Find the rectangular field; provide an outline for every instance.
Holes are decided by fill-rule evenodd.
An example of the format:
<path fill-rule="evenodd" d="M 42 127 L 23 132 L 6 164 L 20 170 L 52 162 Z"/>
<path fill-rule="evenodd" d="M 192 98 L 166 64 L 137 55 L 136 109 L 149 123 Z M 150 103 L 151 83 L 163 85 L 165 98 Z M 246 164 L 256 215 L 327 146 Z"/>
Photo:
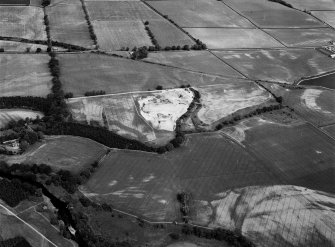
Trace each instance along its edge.
<path fill-rule="evenodd" d="M 32 119 L 36 119 L 38 115 L 41 119 L 43 116 L 43 114 L 42 113 L 29 110 L 19 109 L 0 109 L 0 129 L 5 127 L 10 121 L 17 121 L 21 119 L 31 118 Z"/>
<path fill-rule="evenodd" d="M 224 2 L 233 8 L 252 21 L 256 26 L 263 28 L 306 28 L 325 27 L 325 25 L 321 22 L 312 16 L 308 14 L 282 5 L 278 3 L 272 2 L 265 0 L 255 0 L 251 1 L 247 0 L 229 0 Z"/>
<path fill-rule="evenodd" d="M 159 12 L 164 15 L 166 15 L 180 26 L 183 27 L 242 27 L 249 28 L 253 26 L 248 20 L 242 17 L 238 14 L 223 4 L 219 2 L 212 0 L 184 0 L 178 1 L 171 0 L 167 1 L 147 1 L 148 4 L 154 8 Z"/>
<path fill-rule="evenodd" d="M 184 191 L 190 192 L 196 200 L 212 200 L 217 193 L 223 192 L 228 189 L 260 184 L 280 183 L 279 179 L 275 177 L 269 169 L 264 169 L 264 165 L 245 152 L 242 147 L 216 132 L 211 134 L 197 134 L 188 136 L 187 145 L 165 155 L 159 155 L 140 152 L 124 151 L 114 151 L 104 160 L 99 169 L 81 189 L 84 193 L 92 199 L 101 202 L 108 202 L 121 209 L 139 214 L 153 220 L 175 220 L 179 215 L 179 207 L 176 197 L 177 193 Z"/>
<path fill-rule="evenodd" d="M 0 96 L 39 96 L 43 97 L 50 93 L 51 85 L 51 76 L 48 68 L 49 56 L 45 54 L 0 54 Z"/>
<path fill-rule="evenodd" d="M 328 24 L 334 28 L 335 28 L 335 8 L 334 6 L 334 11 L 312 11 L 312 15 L 316 16 L 318 18 Z"/>
<path fill-rule="evenodd" d="M 47 47 L 46 45 L 42 45 L 30 43 L 17 42 L 13 41 L 4 41 L 0 40 L 0 48 L 4 48 L 5 53 L 6 51 L 25 52 L 28 50 L 26 49 L 30 49 L 31 52 L 35 52 L 37 48 L 41 48 L 43 52 L 44 51 L 47 51 Z"/>
<path fill-rule="evenodd" d="M 130 20 L 137 21 L 147 21 L 156 19 L 158 20 L 163 18 L 143 3 L 139 1 L 85 1 L 88 10 L 91 21 L 132 21 Z"/>
<path fill-rule="evenodd" d="M 33 40 L 46 40 L 47 38 L 43 21 L 44 16 L 42 8 L 35 7 L 29 6 L 0 6 L 0 36 L 11 37 L 23 38 Z"/>
<path fill-rule="evenodd" d="M 335 31 L 330 28 L 319 28 L 315 29 L 265 29 L 269 34 L 279 40 L 287 46 L 290 47 L 317 47 L 325 45 L 330 41 L 335 39 Z"/>
<path fill-rule="evenodd" d="M 94 44 L 92 39 L 91 39 L 88 27 L 80 0 L 77 0 L 76 2 L 68 4 L 64 4 L 60 3 L 47 7 L 46 10 L 49 19 L 50 27 L 50 32 L 52 40 L 71 44 L 81 46 L 87 48 L 92 48 Z"/>
<path fill-rule="evenodd" d="M 163 48 L 167 46 L 179 46 L 183 47 L 185 45 L 189 45 L 190 47 L 196 43 L 190 38 L 190 37 L 168 21 L 163 19 L 161 20 L 150 20 L 149 24 L 148 26 L 153 34 L 159 45 Z"/>
<path fill-rule="evenodd" d="M 145 29 L 143 22 L 139 21 L 94 21 L 92 22 L 95 33 L 97 36 L 98 44 L 101 49 L 107 51 L 120 50 L 127 47 L 131 50 L 135 47 L 152 46 L 152 43 Z"/>
<path fill-rule="evenodd" d="M 104 55 L 90 54 L 60 54 L 57 56 L 61 67 L 61 79 L 65 92 L 71 92 L 76 96 L 83 96 L 85 92 L 95 90 L 103 90 L 108 94 L 124 93 L 128 92 L 154 90 L 159 84 L 165 89 L 179 87 L 182 85 L 201 86 L 205 85 L 222 84 L 233 81 L 242 81 L 237 78 L 229 79 L 225 79 L 218 76 L 207 75 L 186 71 L 181 69 L 169 68 L 164 66 L 135 61 L 128 59 L 118 58 Z"/>
<path fill-rule="evenodd" d="M 279 49 L 277 50 L 256 50 L 234 51 L 214 51 L 213 53 L 235 68 L 249 78 L 257 80 L 265 80 L 292 84 L 303 77 L 307 77 L 325 73 L 334 70 L 335 66 L 335 60 L 330 58 L 319 52 L 313 49 Z"/>
<path fill-rule="evenodd" d="M 173 52 L 162 52 L 150 53 L 146 59 L 143 60 L 153 62 L 171 66 L 204 73 L 221 75 L 227 77 L 242 78 L 244 76 L 226 64 L 214 55 L 207 51 L 177 51 Z"/>
<path fill-rule="evenodd" d="M 228 49 L 251 48 L 267 48 L 282 47 L 284 46 L 270 36 L 264 32 L 258 29 L 241 29 L 219 28 L 185 28 L 185 30 L 191 34 L 195 38 L 200 40 L 206 44 L 208 48 L 213 49 Z"/>

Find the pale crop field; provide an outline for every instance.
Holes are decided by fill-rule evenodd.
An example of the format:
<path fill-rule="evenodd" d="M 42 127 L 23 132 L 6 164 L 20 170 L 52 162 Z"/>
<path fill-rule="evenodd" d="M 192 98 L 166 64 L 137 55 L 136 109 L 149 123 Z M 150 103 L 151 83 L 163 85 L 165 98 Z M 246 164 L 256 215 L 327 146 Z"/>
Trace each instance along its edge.
<path fill-rule="evenodd" d="M 275 103 L 275 101 L 271 95 L 267 91 L 260 87 L 252 81 L 248 82 L 247 81 L 242 83 L 235 83 L 205 87 L 197 88 L 201 96 L 201 108 L 197 114 L 199 120 L 206 124 L 210 125 L 217 121 L 234 113 L 241 109 L 245 109 L 250 107 L 259 106 L 264 106 L 264 103 Z"/>
<path fill-rule="evenodd" d="M 311 0 L 302 0 L 304 1 L 298 0 L 284 0 L 288 3 L 292 5 L 296 8 L 302 10 L 335 10 L 335 5 L 333 0 L 317 0 L 319 1 Z"/>
<path fill-rule="evenodd" d="M 153 45 L 145 29 L 143 22 L 139 21 L 93 21 L 93 25 L 95 32 L 97 36 L 98 44 L 101 49 L 108 51 L 118 50 L 128 47 L 131 51 L 134 47 L 151 46 Z"/>
<path fill-rule="evenodd" d="M 206 44 L 208 48 L 213 49 L 227 49 L 250 48 L 275 48 L 282 47 L 284 46 L 270 36 L 264 32 L 258 29 L 241 29 L 219 28 L 185 28 L 185 30 L 191 34 L 195 38 L 200 40 Z"/>
<path fill-rule="evenodd" d="M 158 63 L 180 68 L 187 69 L 187 70 L 201 72 L 209 74 L 214 74 L 221 75 L 226 77 L 241 78 L 245 77 L 215 56 L 207 51 L 175 51 L 173 52 L 159 52 L 151 53 L 143 60 Z"/>
<path fill-rule="evenodd" d="M 50 57 L 45 54 L 35 54 L 31 55 L 27 54 L 0 54 L 0 96 L 39 96 L 43 97 L 50 93 L 51 85 L 51 75 L 49 71 L 48 64 Z"/>
<path fill-rule="evenodd" d="M 335 28 L 335 11 L 312 11 L 312 15 L 316 16 L 318 18 L 331 26 Z M 335 10 L 335 7 L 334 8 Z"/>
<path fill-rule="evenodd" d="M 11 41 L 2 41 L 1 39 L 0 44 L 0 48 L 4 48 L 5 52 L 8 51 L 22 52 L 26 52 L 28 48 L 29 50 L 30 48 L 30 52 L 34 53 L 35 52 L 37 48 L 41 48 L 43 52 L 47 50 L 47 46 L 45 45 L 36 44 L 30 43 L 26 43 Z"/>
<path fill-rule="evenodd" d="M 233 51 L 213 51 L 213 53 L 238 70 L 249 78 L 257 80 L 264 80 L 292 84 L 302 78 L 322 74 L 335 69 L 335 60 L 330 58 L 319 52 L 313 49 L 279 49 L 277 50 L 255 50 Z"/>
<path fill-rule="evenodd" d="M 217 1 L 211 0 L 197 0 L 175 1 L 147 1 L 148 4 L 164 15 L 168 15 L 169 18 L 176 22 L 179 26 L 184 27 L 244 27 L 249 28 L 253 26 L 248 20 L 242 17 L 228 7 L 221 3 Z"/>
<path fill-rule="evenodd" d="M 77 0 L 76 3 L 66 4 L 61 3 L 49 6 L 46 10 L 49 19 L 50 27 L 50 32 L 52 40 L 81 46 L 88 48 L 92 48 L 94 44 L 92 39 L 91 39 L 87 23 L 85 17 L 81 2 Z"/>
<path fill-rule="evenodd" d="M 11 37 L 23 38 L 33 40 L 47 40 L 44 23 L 43 17 L 44 19 L 43 9 L 41 8 L 29 6 L 20 7 L 8 6 L 0 6 L 0 36 Z"/>
<path fill-rule="evenodd" d="M 27 119 L 25 118 L 36 119 L 38 115 L 41 119 L 43 116 L 43 114 L 39 112 L 29 110 L 19 109 L 0 109 L 0 128 L 4 128 L 10 121 L 17 121 L 21 119 Z"/>

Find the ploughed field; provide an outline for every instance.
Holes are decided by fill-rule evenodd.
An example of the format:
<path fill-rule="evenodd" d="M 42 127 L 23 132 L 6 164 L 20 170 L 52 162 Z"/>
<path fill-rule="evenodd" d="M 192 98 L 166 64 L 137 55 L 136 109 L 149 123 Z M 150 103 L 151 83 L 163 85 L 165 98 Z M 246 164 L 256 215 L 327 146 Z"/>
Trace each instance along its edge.
<path fill-rule="evenodd" d="M 29 110 L 21 109 L 0 109 L 0 128 L 5 128 L 7 124 L 11 121 L 17 121 L 21 119 L 31 118 L 32 119 L 36 119 L 37 117 L 42 118 L 43 116 L 43 114 L 39 112 Z"/>

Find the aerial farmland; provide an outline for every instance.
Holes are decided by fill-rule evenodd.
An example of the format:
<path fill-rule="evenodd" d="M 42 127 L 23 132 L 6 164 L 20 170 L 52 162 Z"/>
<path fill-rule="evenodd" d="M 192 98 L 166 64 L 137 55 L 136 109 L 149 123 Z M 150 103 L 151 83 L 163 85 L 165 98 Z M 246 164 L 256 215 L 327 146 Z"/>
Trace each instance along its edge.
<path fill-rule="evenodd" d="M 0 0 L 0 246 L 25 247 L 266 247 L 335 247 L 335 0 Z"/>

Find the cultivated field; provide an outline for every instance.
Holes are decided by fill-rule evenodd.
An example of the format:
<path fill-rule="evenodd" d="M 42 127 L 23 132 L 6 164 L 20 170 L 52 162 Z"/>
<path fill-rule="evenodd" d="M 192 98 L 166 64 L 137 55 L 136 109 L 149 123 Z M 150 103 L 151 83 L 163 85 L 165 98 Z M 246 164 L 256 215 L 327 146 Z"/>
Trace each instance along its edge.
<path fill-rule="evenodd" d="M 36 119 L 38 115 L 41 119 L 43 116 L 43 114 L 42 113 L 29 110 L 19 109 L 0 109 L 0 128 L 4 128 L 10 121 L 17 121 L 21 119 L 31 118 L 32 119 Z"/>
<path fill-rule="evenodd" d="M 252 157 L 240 146 L 218 133 L 202 134 L 189 135 L 186 145 L 165 155 L 160 155 L 129 151 L 114 151 L 104 160 L 99 169 L 90 179 L 86 185 L 81 187 L 82 191 L 93 200 L 110 202 L 115 206 L 121 209 L 139 214 L 153 220 L 173 220 L 179 217 L 179 205 L 176 199 L 176 193 L 183 191 L 189 191 L 196 200 L 214 200 L 216 194 L 229 189 L 252 185 L 280 183 L 280 180 L 273 176 L 270 170 L 264 169 L 264 165 Z"/>
<path fill-rule="evenodd" d="M 17 54 L 0 54 L 0 96 L 45 96 L 50 93 L 51 83 L 51 77 L 48 66 L 49 56 L 45 54 L 41 55 Z"/>
<path fill-rule="evenodd" d="M 316 47 L 328 44 L 328 42 L 335 39 L 335 31 L 330 28 L 318 28 L 316 29 L 266 29 L 266 33 L 267 32 L 274 37 L 279 40 L 287 46 L 290 47 Z"/>
<path fill-rule="evenodd" d="M 177 1 L 171 0 L 169 1 L 147 1 L 148 4 L 164 15 L 166 15 L 180 26 L 183 27 L 250 27 L 254 26 L 247 20 L 223 4 L 213 0 L 195 0 Z"/>
<path fill-rule="evenodd" d="M 312 0 L 302 0 L 304 1 L 298 0 L 285 0 L 286 2 L 291 4 L 294 7 L 301 10 L 335 10 L 334 0 L 319 0 L 318 1 Z"/>
<path fill-rule="evenodd" d="M 207 51 L 177 51 L 173 52 L 162 52 L 150 53 L 146 59 L 143 60 L 147 61 L 163 64 L 171 66 L 204 73 L 221 75 L 227 77 L 238 77 L 242 78 L 242 75 L 209 52 Z"/>
<path fill-rule="evenodd" d="M 155 130 L 140 116 L 136 108 L 133 94 L 125 94 L 123 95 L 116 95 L 69 99 L 68 103 L 72 116 L 73 120 L 83 123 L 92 125 L 105 127 L 118 134 L 132 139 L 136 139 L 143 142 L 154 141 L 156 140 Z"/>
<path fill-rule="evenodd" d="M 197 112 L 197 116 L 200 121 L 206 125 L 210 125 L 223 118 L 229 116 L 234 113 L 240 110 L 245 109 L 251 108 L 257 106 L 263 107 L 265 103 L 276 103 L 272 96 L 265 90 L 260 87 L 255 83 L 251 81 L 247 82 L 240 83 L 233 83 L 222 85 L 218 85 L 206 87 L 202 87 L 198 89 L 201 96 L 201 109 Z"/>
<path fill-rule="evenodd" d="M 36 144 L 32 149 L 28 150 L 28 152 L 21 155 L 10 156 L 7 161 L 10 163 L 20 162 L 28 164 L 47 164 L 57 170 L 60 169 L 69 170 L 75 172 L 79 172 L 83 169 L 89 166 L 94 162 L 99 160 L 105 154 L 107 149 L 101 145 L 91 140 L 79 137 L 67 136 L 54 136 L 46 137 L 46 140 L 41 143 Z"/>
<path fill-rule="evenodd" d="M 331 136 L 334 138 L 335 138 L 335 124 L 321 128 Z"/>
<path fill-rule="evenodd" d="M 183 47 L 185 45 L 189 45 L 190 47 L 196 43 L 186 34 L 168 21 L 163 19 L 161 20 L 150 20 L 149 24 L 148 26 L 153 34 L 159 45 L 163 48 L 167 46 L 179 46 Z"/>
<path fill-rule="evenodd" d="M 282 49 L 278 50 L 259 50 L 237 51 L 214 51 L 213 53 L 238 70 L 246 76 L 251 79 L 272 81 L 292 84 L 303 77 L 307 77 L 325 73 L 334 70 L 335 66 L 335 61 L 327 56 L 313 49 Z"/>
<path fill-rule="evenodd" d="M 335 11 L 316 11 L 312 11 L 312 15 L 316 16 L 318 18 L 331 26 L 335 28 Z M 334 9 L 335 10 L 335 6 Z"/>
<path fill-rule="evenodd" d="M 301 187 L 287 185 L 282 187 L 281 185 L 264 187 L 260 186 L 252 186 L 239 189 L 230 190 L 217 194 L 217 199 L 210 202 L 199 201 L 202 205 L 202 213 L 196 217 L 202 222 L 205 218 L 207 224 L 212 227 L 221 227 L 231 229 L 237 229 L 250 239 L 256 246 L 268 247 L 270 242 L 272 246 L 325 246 L 332 247 L 335 243 L 333 233 L 335 229 L 335 214 L 331 209 L 331 205 L 335 205 L 335 199 L 334 195 Z"/>
<path fill-rule="evenodd" d="M 151 64 L 147 63 L 103 55 L 91 54 L 61 54 L 57 56 L 61 67 L 61 79 L 63 86 L 65 92 L 71 92 L 76 96 L 82 96 L 85 92 L 95 90 L 103 90 L 107 93 L 122 93 L 138 91 L 154 90 L 159 84 L 165 89 L 179 87 L 182 85 L 200 86 L 218 84 L 224 84 L 228 81 L 242 81 L 239 79 L 225 79 L 218 76 L 213 76 L 190 72 L 181 69 L 169 68 L 164 66 Z"/>
<path fill-rule="evenodd" d="M 284 46 L 270 36 L 264 32 L 258 29 L 240 29 L 218 28 L 185 28 L 185 30 L 191 34 L 195 38 L 200 40 L 206 44 L 208 48 L 213 49 L 227 49 L 250 48 L 265 48 L 282 47 Z"/>
<path fill-rule="evenodd" d="M 285 180 L 287 184 L 295 185 L 323 191 L 331 193 L 335 193 L 335 183 L 333 176 L 335 169 L 335 161 L 334 150 L 335 140 L 329 137 L 309 124 L 296 122 L 294 123 L 281 123 L 271 117 L 271 114 L 267 114 L 268 117 L 258 117 L 246 120 L 232 127 L 223 129 L 223 132 L 240 142 L 243 145 L 260 160 L 264 161 L 267 168 L 276 173 L 276 176 Z"/>
<path fill-rule="evenodd" d="M 148 7 L 143 3 L 139 1 L 85 1 L 86 5 L 88 9 L 91 21 L 127 21 L 133 20 L 134 21 L 144 21 L 157 19 L 158 20 L 163 18 Z"/>
<path fill-rule="evenodd" d="M 255 0 L 251 1 L 245 0 L 229 0 L 224 2 L 233 8 L 252 21 L 256 26 L 263 28 L 299 28 L 326 27 L 323 23 L 319 21 L 312 16 L 308 14 L 282 5 L 277 3 L 264 0 Z"/>
<path fill-rule="evenodd" d="M 142 21 L 93 21 L 93 26 L 97 37 L 99 48 L 108 51 L 119 50 L 127 47 L 131 50 L 135 47 L 147 46 L 152 46 L 152 43 L 145 29 L 144 25 Z"/>
<path fill-rule="evenodd" d="M 26 49 L 30 49 L 31 52 L 35 52 L 37 48 L 41 48 L 44 51 L 48 50 L 46 45 L 42 45 L 29 43 L 24 43 L 12 41 L 4 41 L 0 40 L 0 48 L 4 48 L 5 53 L 6 51 L 25 52 L 28 50 Z"/>
<path fill-rule="evenodd" d="M 297 113 L 305 119 L 314 124 L 318 126 L 322 126 L 330 124 L 335 123 L 335 95 L 334 91 L 321 89 L 312 88 L 308 89 L 287 89 L 283 88 L 276 84 L 262 83 L 265 87 L 270 89 L 275 95 L 283 97 L 283 103 L 289 106 L 294 109 Z"/>
<path fill-rule="evenodd" d="M 0 36 L 11 37 L 23 38 L 33 40 L 46 40 L 46 36 L 45 27 L 43 21 L 44 14 L 42 9 L 37 7 L 27 6 L 23 7 L 5 6 L 0 6 Z"/>
<path fill-rule="evenodd" d="M 81 46 L 88 48 L 92 48 L 94 44 L 90 36 L 83 9 L 80 0 L 75 1 L 75 2 L 68 4 L 59 3 L 46 8 L 46 12 L 48 16 L 49 20 L 51 38 L 52 40 Z"/>

